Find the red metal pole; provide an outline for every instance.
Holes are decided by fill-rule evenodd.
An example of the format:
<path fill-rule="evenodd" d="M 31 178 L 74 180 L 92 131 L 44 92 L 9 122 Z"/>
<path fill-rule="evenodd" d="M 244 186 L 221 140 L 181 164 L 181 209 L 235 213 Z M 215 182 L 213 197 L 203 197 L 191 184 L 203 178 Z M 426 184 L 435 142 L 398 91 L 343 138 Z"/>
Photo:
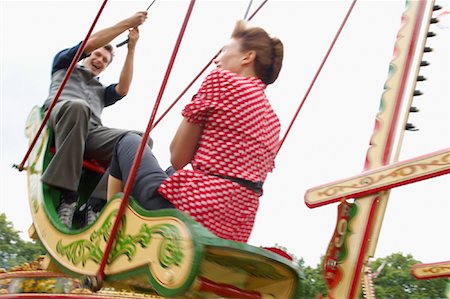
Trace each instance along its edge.
<path fill-rule="evenodd" d="M 48 120 L 50 115 L 66 84 L 84 50 L 86 44 L 100 16 L 108 0 L 104 0 L 104 1 L 99 10 L 86 36 L 75 55 L 66 73 L 54 99 L 46 112 L 44 118 L 40 127 L 37 133 L 29 147 L 22 161 L 19 165 L 12 165 L 20 171 L 24 170 L 24 165 L 29 157 L 29 156 L 44 128 Z"/>
<path fill-rule="evenodd" d="M 138 150 L 130 172 L 129 177 L 125 185 L 123 198 L 116 217 L 111 233 L 110 237 L 106 246 L 104 254 L 101 261 L 100 266 L 96 275 L 97 283 L 100 287 L 105 275 L 104 271 L 107 261 L 109 255 L 120 225 L 122 217 L 125 211 L 138 168 L 142 158 L 144 149 L 145 149 L 153 123 L 158 108 L 166 86 L 171 71 L 180 45 L 192 11 L 196 0 L 191 0 L 183 23 L 170 60 L 158 95 L 146 130 L 143 136 L 142 141 Z"/>
<path fill-rule="evenodd" d="M 205 66 L 197 75 L 188 85 L 174 101 L 164 112 L 156 121 L 152 128 L 152 131 L 159 123 L 175 105 L 184 95 L 196 81 L 204 72 L 211 64 L 216 57 L 220 54 L 219 50 L 214 56 Z M 257 13 L 264 6 L 268 0 L 264 0 L 260 5 L 248 19 L 249 22 Z"/>
<path fill-rule="evenodd" d="M 158 124 L 167 114 L 175 105 L 184 95 L 196 81 L 211 64 L 215 58 L 219 55 L 220 51 L 205 65 L 205 66 L 197 75 L 188 85 L 174 101 L 163 113 L 158 119 L 153 126 L 152 129 L 156 127 Z"/>

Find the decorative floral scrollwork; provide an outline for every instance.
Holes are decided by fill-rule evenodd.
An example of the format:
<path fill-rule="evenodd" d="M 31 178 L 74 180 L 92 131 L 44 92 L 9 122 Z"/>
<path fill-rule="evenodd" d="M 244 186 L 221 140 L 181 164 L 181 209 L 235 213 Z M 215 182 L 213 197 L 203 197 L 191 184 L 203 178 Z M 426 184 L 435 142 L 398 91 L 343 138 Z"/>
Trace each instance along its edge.
<path fill-rule="evenodd" d="M 139 231 L 136 235 L 128 235 L 124 233 L 126 230 L 126 217 L 123 215 L 122 224 L 117 234 L 116 239 L 108 259 L 109 265 L 122 255 L 126 256 L 128 260 L 132 260 L 136 253 L 138 244 L 143 248 L 148 246 L 152 240 L 153 235 L 160 235 L 162 238 L 160 245 L 158 254 L 160 263 L 162 267 L 167 268 L 173 265 L 179 265 L 183 258 L 183 254 L 181 246 L 181 236 L 179 231 L 175 225 L 169 224 L 160 224 L 150 227 L 146 224 L 142 225 Z M 104 253 L 101 248 L 100 244 L 109 240 L 110 236 L 110 232 L 117 214 L 117 209 L 109 214 L 99 230 L 94 231 L 91 235 L 89 240 L 77 240 L 67 245 L 63 245 L 61 240 L 58 241 L 56 249 L 57 253 L 67 257 L 75 266 L 81 262 L 83 267 L 89 259 L 98 265 Z"/>
<path fill-rule="evenodd" d="M 391 178 L 400 178 L 411 177 L 417 175 L 421 171 L 425 171 L 430 169 L 437 168 L 449 165 L 450 161 L 450 154 L 447 154 L 425 163 L 419 163 L 406 165 L 394 169 L 390 173 L 382 174 L 374 174 L 365 176 L 360 179 L 358 183 L 353 184 L 349 185 L 337 185 L 331 186 L 324 190 L 318 192 L 317 195 L 321 197 L 326 197 L 333 196 L 337 194 L 342 193 L 350 189 L 361 189 L 369 187 L 379 183 L 384 180 Z"/>
<path fill-rule="evenodd" d="M 181 236 L 176 226 L 169 224 L 161 224 L 150 227 L 146 226 L 148 225 L 143 223 L 138 234 L 134 236 L 129 235 L 125 237 L 117 238 L 114 248 L 111 253 L 109 261 L 110 263 L 124 253 L 130 261 L 136 252 L 136 244 L 140 244 L 142 248 L 146 248 L 151 241 L 154 234 L 162 236 L 162 239 L 158 254 L 160 263 L 162 267 L 167 268 L 173 265 L 178 265 L 182 262 L 183 254 L 181 248 Z"/>
<path fill-rule="evenodd" d="M 423 270 L 424 273 L 437 274 L 443 273 L 445 272 L 450 273 L 450 267 L 448 266 L 436 266 L 434 267 L 430 267 L 426 269 Z"/>
<path fill-rule="evenodd" d="M 98 242 L 94 243 L 87 240 L 78 240 L 71 243 L 65 246 L 63 245 L 60 239 L 57 244 L 56 249 L 57 253 L 62 256 L 66 256 L 72 264 L 76 265 L 81 262 L 84 267 L 88 260 L 91 260 L 97 264 L 99 264 L 101 260 L 103 253 L 99 246 Z"/>

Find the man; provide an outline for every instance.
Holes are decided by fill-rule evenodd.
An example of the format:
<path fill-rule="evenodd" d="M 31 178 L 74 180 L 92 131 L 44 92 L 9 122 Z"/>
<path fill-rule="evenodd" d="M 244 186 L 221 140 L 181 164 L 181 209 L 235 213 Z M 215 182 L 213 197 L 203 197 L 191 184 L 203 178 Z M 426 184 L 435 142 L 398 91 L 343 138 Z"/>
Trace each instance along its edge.
<path fill-rule="evenodd" d="M 56 153 L 42 176 L 42 182 L 60 191 L 60 203 L 56 211 L 61 221 L 70 229 L 77 204 L 78 196 L 77 191 L 81 175 L 83 158 L 92 159 L 109 164 L 115 143 L 127 131 L 123 130 L 104 127 L 101 121 L 101 114 L 104 107 L 111 105 L 123 98 L 127 94 L 131 84 L 133 73 L 134 55 L 136 44 L 139 38 L 138 26 L 144 23 L 147 17 L 147 12 L 138 12 L 114 25 L 99 31 L 91 35 L 87 42 L 80 60 L 84 59 L 83 63 L 76 66 L 72 74 L 52 111 L 47 125 L 53 130 L 54 134 Z M 111 62 L 113 58 L 113 48 L 109 43 L 116 37 L 129 29 L 128 52 L 117 84 L 112 84 L 106 87 L 99 82 L 98 76 Z M 56 55 L 53 61 L 51 83 L 49 95 L 44 104 L 44 110 L 49 108 L 74 57 L 81 44 L 74 47 L 63 50 Z M 94 191 L 91 197 L 97 199 L 91 202 L 87 212 L 88 224 L 94 221 L 106 198 L 106 175 Z"/>

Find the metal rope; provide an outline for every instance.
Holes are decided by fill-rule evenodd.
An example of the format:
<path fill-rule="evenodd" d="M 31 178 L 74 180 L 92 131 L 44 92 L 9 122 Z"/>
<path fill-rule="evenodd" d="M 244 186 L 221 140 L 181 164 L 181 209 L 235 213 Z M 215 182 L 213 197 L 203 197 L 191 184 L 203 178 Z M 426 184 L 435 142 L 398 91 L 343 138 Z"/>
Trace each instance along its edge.
<path fill-rule="evenodd" d="M 244 18 L 242 19 L 246 20 L 251 7 L 253 2 L 253 0 L 250 0 L 246 11 L 244 15 Z"/>
<path fill-rule="evenodd" d="M 276 155 L 278 155 L 279 151 L 292 127 L 310 92 L 324 65 L 336 42 L 340 34 L 350 15 L 357 1 L 358 0 L 354 0 L 351 5 L 332 42 L 316 73 L 313 78 L 313 79 L 308 88 L 293 118 L 290 123 L 286 132 L 281 141 L 277 150 Z"/>
<path fill-rule="evenodd" d="M 160 122 L 167 114 L 176 104 L 185 94 L 196 81 L 204 72 L 211 64 L 214 60 L 220 53 L 220 49 L 196 76 L 180 94 L 173 102 L 163 113 L 156 121 L 152 129 L 157 126 Z M 264 0 L 248 19 L 247 21 L 250 21 L 259 11 L 266 3 L 269 0 Z"/>
<path fill-rule="evenodd" d="M 129 38 L 127 38 L 127 39 L 117 44 L 116 45 L 117 49 L 118 48 L 128 43 L 129 42 Z M 147 12 L 155 2 L 157 0 L 153 0 L 149 5 L 146 10 Z"/>

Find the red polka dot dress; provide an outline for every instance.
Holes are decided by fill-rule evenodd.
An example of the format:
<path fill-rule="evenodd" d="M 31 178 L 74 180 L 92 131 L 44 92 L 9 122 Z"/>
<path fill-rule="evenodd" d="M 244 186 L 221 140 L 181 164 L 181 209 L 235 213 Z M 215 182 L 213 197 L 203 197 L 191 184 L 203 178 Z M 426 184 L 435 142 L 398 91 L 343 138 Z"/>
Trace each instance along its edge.
<path fill-rule="evenodd" d="M 274 167 L 274 160 L 279 142 L 280 126 L 279 120 L 268 101 L 264 92 L 266 86 L 260 79 L 252 77 L 241 77 L 236 74 L 216 67 L 207 77 L 202 84 L 200 90 L 182 112 L 183 116 L 190 122 L 202 124 L 204 128 L 199 142 L 199 146 L 191 162 L 193 170 L 180 170 L 163 182 L 158 191 L 180 210 L 188 213 L 197 221 L 219 237 L 246 243 L 252 230 L 259 203 L 259 194 L 239 184 L 215 175 L 239 178 L 254 182 L 263 182 L 268 174 Z"/>

